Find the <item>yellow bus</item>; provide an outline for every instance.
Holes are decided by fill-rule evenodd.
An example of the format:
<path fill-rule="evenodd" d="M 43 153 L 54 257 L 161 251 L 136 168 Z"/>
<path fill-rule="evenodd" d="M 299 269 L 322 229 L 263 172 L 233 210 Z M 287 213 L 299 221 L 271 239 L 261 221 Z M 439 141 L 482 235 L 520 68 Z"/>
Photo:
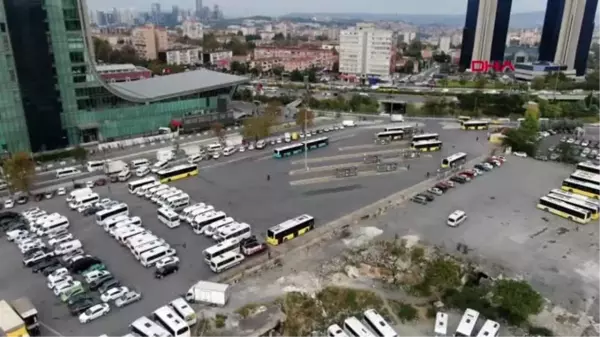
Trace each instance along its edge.
<path fill-rule="evenodd" d="M 441 167 L 444 168 L 454 167 L 465 163 L 466 161 L 467 154 L 463 152 L 459 152 L 452 155 L 443 159 L 442 158 Z"/>
<path fill-rule="evenodd" d="M 537 205 L 538 208 L 551 213 L 576 222 L 583 224 L 587 224 L 591 219 L 589 212 L 587 210 L 568 204 L 564 202 L 547 196 L 542 196 Z"/>
<path fill-rule="evenodd" d="M 465 121 L 461 122 L 461 128 L 464 130 L 487 130 L 489 127 L 489 121 L 471 120 L 467 121 Z"/>
<path fill-rule="evenodd" d="M 28 337 L 30 336 L 26 328 L 25 322 L 21 318 L 9 304 L 4 300 L 0 300 L 0 329 L 6 337 Z"/>
<path fill-rule="evenodd" d="M 593 184 L 568 178 L 563 181 L 561 188 L 562 190 L 582 195 L 590 198 L 599 199 L 600 197 L 600 186 Z"/>
<path fill-rule="evenodd" d="M 165 183 L 182 179 L 189 177 L 198 175 L 199 171 L 197 166 L 192 164 L 182 164 L 184 165 L 179 165 L 159 171 L 156 174 L 158 179 L 161 183 Z"/>
<path fill-rule="evenodd" d="M 314 228 L 315 218 L 307 214 L 302 215 L 286 221 L 278 225 L 272 227 L 267 230 L 267 237 L 266 242 L 274 246 L 278 245 L 282 243 L 304 234 Z"/>
<path fill-rule="evenodd" d="M 597 204 L 590 202 L 585 201 L 578 198 L 569 197 L 567 192 L 560 191 L 559 193 L 551 193 L 546 196 L 563 202 L 568 204 L 572 206 L 581 208 L 589 212 L 590 218 L 594 220 L 598 220 L 599 216 L 598 211 L 599 213 L 599 208 Z"/>
<path fill-rule="evenodd" d="M 442 142 L 438 140 L 425 140 L 423 141 L 415 141 L 411 142 L 411 148 L 412 150 L 416 150 L 424 152 L 430 152 L 437 151 L 441 150 L 442 146 Z"/>

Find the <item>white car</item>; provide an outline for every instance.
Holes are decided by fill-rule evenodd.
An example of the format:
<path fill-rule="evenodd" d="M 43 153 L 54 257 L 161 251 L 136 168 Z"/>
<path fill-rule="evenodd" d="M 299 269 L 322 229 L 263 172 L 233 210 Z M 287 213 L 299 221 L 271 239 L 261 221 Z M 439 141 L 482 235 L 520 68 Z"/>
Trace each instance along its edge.
<path fill-rule="evenodd" d="M 73 278 L 67 273 L 68 274 L 64 274 L 51 278 L 49 278 L 47 284 L 48 288 L 53 290 L 57 287 L 61 287 L 59 286 L 63 284 L 68 286 L 69 282 L 73 282 Z"/>
<path fill-rule="evenodd" d="M 240 146 L 238 150 L 240 152 L 245 152 L 246 151 L 246 147 L 244 146 Z"/>
<path fill-rule="evenodd" d="M 98 304 L 91 307 L 86 310 L 86 311 L 79 315 L 79 319 L 80 323 L 84 324 L 107 314 L 110 312 L 110 306 L 105 303 L 101 303 L 103 304 Z"/>
<path fill-rule="evenodd" d="M 255 148 L 255 147 L 254 143 L 250 143 L 248 147 L 248 150 L 254 150 Z"/>
<path fill-rule="evenodd" d="M 109 271 L 103 270 L 93 270 L 95 271 L 91 271 L 83 275 L 86 283 L 90 283 L 100 278 L 111 274 Z"/>
<path fill-rule="evenodd" d="M 430 188 L 426 191 L 435 195 L 442 195 L 443 193 L 444 192 L 440 189 L 435 187 L 432 187 Z"/>
<path fill-rule="evenodd" d="M 53 238 L 48 241 L 48 245 L 53 246 L 54 246 L 60 243 L 73 240 L 73 235 L 70 233 L 66 233 L 66 234 L 56 237 Z"/>
<path fill-rule="evenodd" d="M 574 138 L 569 138 L 567 141 L 567 143 L 572 144 L 576 141 L 575 140 Z"/>
<path fill-rule="evenodd" d="M 66 189 L 65 187 L 61 187 L 57 189 L 57 195 L 65 195 L 66 193 Z"/>
<path fill-rule="evenodd" d="M 117 287 L 108 289 L 107 291 L 102 294 L 101 295 L 101 300 L 106 303 L 110 301 L 115 300 L 123 295 L 129 291 L 128 287 L 123 286 L 121 287 Z"/>
<path fill-rule="evenodd" d="M 9 209 L 14 207 L 14 201 L 11 199 L 6 199 L 4 203 L 4 207 L 5 209 Z"/>
<path fill-rule="evenodd" d="M 19 241 L 23 239 L 32 235 L 32 233 L 28 232 L 30 231 L 18 229 L 20 230 L 13 230 L 6 233 L 6 234 L 8 241 Z"/>
<path fill-rule="evenodd" d="M 53 281 L 62 277 L 69 275 L 69 273 L 68 269 L 63 267 L 56 270 L 49 274 L 47 278 L 49 282 L 52 281 Z"/>
<path fill-rule="evenodd" d="M 216 152 L 212 154 L 212 158 L 215 159 L 221 158 L 220 157 L 220 153 Z"/>
<path fill-rule="evenodd" d="M 523 158 L 527 157 L 527 154 L 524 152 L 514 152 L 513 154 L 518 157 L 522 157 Z"/>
<path fill-rule="evenodd" d="M 35 241 L 25 243 L 19 246 L 19 248 L 22 254 L 23 254 L 31 250 L 38 249 L 40 249 L 46 247 L 45 243 L 40 239 L 33 240 Z"/>
<path fill-rule="evenodd" d="M 156 268 L 158 269 L 162 268 L 167 265 L 179 263 L 179 258 L 176 256 L 170 256 L 168 257 L 163 258 L 156 262 Z"/>
<path fill-rule="evenodd" d="M 79 281 L 75 281 L 71 280 L 69 281 L 56 284 L 55 285 L 53 291 L 56 296 L 59 296 L 66 292 L 70 291 L 72 289 L 79 287 L 81 287 L 81 282 Z"/>
<path fill-rule="evenodd" d="M 94 182 L 92 181 L 86 181 L 86 186 L 89 188 L 93 188 L 94 186 Z"/>
<path fill-rule="evenodd" d="M 581 146 L 586 147 L 589 145 L 589 141 L 588 140 L 584 140 L 581 144 Z"/>

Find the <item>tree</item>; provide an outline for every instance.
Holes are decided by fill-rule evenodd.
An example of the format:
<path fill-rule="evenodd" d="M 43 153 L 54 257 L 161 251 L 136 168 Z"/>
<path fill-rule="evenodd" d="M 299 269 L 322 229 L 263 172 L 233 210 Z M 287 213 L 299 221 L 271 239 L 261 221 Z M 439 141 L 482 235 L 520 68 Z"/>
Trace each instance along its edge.
<path fill-rule="evenodd" d="M 5 160 L 3 166 L 5 178 L 6 176 L 7 181 L 14 191 L 18 191 L 29 192 L 32 184 L 35 172 L 35 164 L 28 153 L 22 152 L 18 152 Z"/>
<path fill-rule="evenodd" d="M 272 68 L 272 71 L 273 75 L 277 76 L 281 76 L 283 74 L 284 70 L 285 69 L 281 66 L 276 66 Z"/>
<path fill-rule="evenodd" d="M 539 130 L 539 123 L 533 115 L 526 114 L 525 119 L 517 129 L 510 129 L 506 134 L 506 136 L 503 140 L 504 146 L 510 146 L 513 151 L 521 151 L 526 153 L 530 156 L 534 156 L 536 152 L 538 143 L 536 138 Z"/>
<path fill-rule="evenodd" d="M 224 125 L 218 122 L 216 122 L 211 125 L 211 129 L 213 132 L 214 136 L 218 139 L 221 144 L 225 144 L 226 134 L 225 130 Z"/>
<path fill-rule="evenodd" d="M 559 161 L 566 163 L 572 164 L 577 162 L 578 160 L 577 161 L 575 150 L 572 145 L 566 142 L 560 142 L 557 146 L 556 150 L 560 155 L 559 157 Z"/>
<path fill-rule="evenodd" d="M 459 265 L 453 261 L 442 257 L 441 257 L 429 262 L 426 268 L 424 276 L 423 284 L 427 286 L 429 290 L 438 295 L 440 295 L 447 289 L 454 288 L 460 285 L 461 275 L 461 270 Z"/>
<path fill-rule="evenodd" d="M 527 106 L 525 114 L 528 115 L 532 116 L 534 119 L 539 121 L 540 114 L 540 110 L 538 104 L 536 103 L 531 102 L 527 104 Z"/>
<path fill-rule="evenodd" d="M 524 322 L 528 319 L 528 316 L 538 314 L 541 310 L 543 306 L 543 299 L 541 295 L 533 289 L 526 281 L 521 281 L 506 279 L 495 281 L 492 291 L 492 302 L 507 314 L 507 318 L 511 323 L 516 324 Z"/>
<path fill-rule="evenodd" d="M 462 86 L 464 86 L 467 82 L 467 80 L 463 77 L 465 76 L 461 76 L 459 80 L 459 84 Z"/>
<path fill-rule="evenodd" d="M 248 118 L 244 120 L 243 136 L 247 139 L 253 139 L 257 141 L 260 139 L 268 137 L 270 134 L 270 128 L 273 124 L 272 119 L 268 116 L 262 115 L 264 116 L 255 116 Z"/>
<path fill-rule="evenodd" d="M 484 89 L 487 83 L 487 79 L 483 76 L 478 76 L 476 79 L 475 83 L 475 87 L 479 89 Z"/>
<path fill-rule="evenodd" d="M 277 101 L 273 100 L 275 101 L 270 101 L 265 108 L 265 112 L 264 115 L 269 117 L 270 118 L 274 121 L 281 115 L 281 111 L 282 105 L 280 101 Z"/>
<path fill-rule="evenodd" d="M 74 158 L 75 159 L 81 163 L 87 158 L 88 152 L 82 147 L 80 146 L 78 146 L 74 148 L 72 152 L 72 155 Z"/>
<path fill-rule="evenodd" d="M 531 89 L 536 90 L 541 90 L 545 88 L 546 86 L 546 82 L 544 77 L 536 77 L 532 80 L 531 85 Z"/>
<path fill-rule="evenodd" d="M 221 46 L 221 42 L 220 44 L 214 35 L 215 34 L 204 34 L 202 41 L 202 44 L 203 50 L 208 51 L 219 49 Z"/>
<path fill-rule="evenodd" d="M 242 63 L 238 61 L 232 61 L 231 64 L 230 68 L 232 73 L 238 74 L 242 75 L 247 73 L 248 71 L 248 67 L 246 63 Z"/>
<path fill-rule="evenodd" d="M 310 127 L 313 125 L 314 115 L 312 111 L 305 108 L 301 108 L 296 114 L 295 119 L 296 125 L 301 126 L 304 133 L 306 131 L 304 126 Z"/>
<path fill-rule="evenodd" d="M 286 39 L 285 35 L 282 33 L 277 33 L 273 36 L 272 40 L 275 41 L 281 41 Z"/>

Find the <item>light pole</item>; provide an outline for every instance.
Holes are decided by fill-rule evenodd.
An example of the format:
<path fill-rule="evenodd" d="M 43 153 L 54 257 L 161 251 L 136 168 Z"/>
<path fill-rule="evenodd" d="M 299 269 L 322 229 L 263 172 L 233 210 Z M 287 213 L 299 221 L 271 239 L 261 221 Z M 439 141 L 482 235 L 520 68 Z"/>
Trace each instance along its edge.
<path fill-rule="evenodd" d="M 307 101 L 308 101 L 310 97 L 309 88 L 309 83 L 308 79 L 309 79 L 307 75 L 304 76 L 304 81 L 306 93 L 306 97 L 304 101 L 304 159 L 305 171 L 309 171 L 308 163 L 307 159 L 308 155 L 307 136 L 308 114 Z"/>

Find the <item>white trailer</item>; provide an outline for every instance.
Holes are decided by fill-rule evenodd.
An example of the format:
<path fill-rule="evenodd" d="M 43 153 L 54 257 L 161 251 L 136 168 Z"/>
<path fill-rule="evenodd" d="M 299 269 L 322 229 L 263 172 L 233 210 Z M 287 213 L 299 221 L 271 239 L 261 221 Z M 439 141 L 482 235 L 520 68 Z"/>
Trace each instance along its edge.
<path fill-rule="evenodd" d="M 243 137 L 240 135 L 234 135 L 226 137 L 225 142 L 226 147 L 236 147 L 241 145 L 243 141 Z"/>
<path fill-rule="evenodd" d="M 156 153 L 156 157 L 157 161 L 169 161 L 173 159 L 174 158 L 174 154 L 172 150 L 170 149 L 165 149 L 163 150 L 158 150 Z"/>
<path fill-rule="evenodd" d="M 186 301 L 193 303 L 202 303 L 219 306 L 224 306 L 227 302 L 229 298 L 230 294 L 230 287 L 228 284 L 218 283 L 206 281 L 199 281 L 191 287 L 188 291 L 185 296 Z"/>
<path fill-rule="evenodd" d="M 121 160 L 107 160 L 104 166 L 104 172 L 107 176 L 111 176 L 119 174 L 121 172 L 129 167 L 128 164 Z"/>

